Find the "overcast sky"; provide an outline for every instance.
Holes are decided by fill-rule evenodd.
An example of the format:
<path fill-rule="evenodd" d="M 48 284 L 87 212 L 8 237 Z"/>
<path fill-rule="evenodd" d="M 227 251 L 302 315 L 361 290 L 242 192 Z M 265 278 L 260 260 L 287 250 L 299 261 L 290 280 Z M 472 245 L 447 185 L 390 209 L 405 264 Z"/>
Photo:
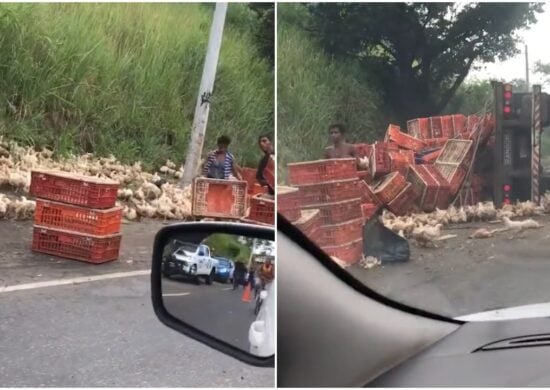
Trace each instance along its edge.
<path fill-rule="evenodd" d="M 530 84 L 541 82 L 541 78 L 533 73 L 532 69 L 536 61 L 541 61 L 546 63 L 550 63 L 550 3 L 546 3 L 545 8 L 543 13 L 537 15 L 537 23 L 528 30 L 521 31 L 518 34 L 528 46 L 528 51 L 530 67 Z M 484 65 L 484 69 L 471 72 L 468 78 L 486 79 L 491 78 L 503 79 L 508 81 L 517 78 L 525 78 L 525 57 L 523 48 L 523 44 L 517 47 L 521 49 L 522 53 L 515 57 L 503 62 L 498 62 Z"/>

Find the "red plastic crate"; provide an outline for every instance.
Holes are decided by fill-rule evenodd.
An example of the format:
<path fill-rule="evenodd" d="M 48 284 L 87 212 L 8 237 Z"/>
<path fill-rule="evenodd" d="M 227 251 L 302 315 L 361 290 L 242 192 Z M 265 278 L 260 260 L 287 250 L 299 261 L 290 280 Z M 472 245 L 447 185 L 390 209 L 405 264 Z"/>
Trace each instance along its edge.
<path fill-rule="evenodd" d="M 415 152 L 412 150 L 410 150 L 400 149 L 399 152 L 401 154 L 405 156 L 406 156 L 407 160 L 409 163 L 410 164 L 414 164 L 415 162 Z"/>
<path fill-rule="evenodd" d="M 466 171 L 459 166 L 450 164 L 439 164 L 435 166 L 444 178 L 446 179 L 450 186 L 449 191 L 451 197 L 456 195 L 462 185 L 466 175 Z"/>
<path fill-rule="evenodd" d="M 420 165 L 410 168 L 407 180 L 411 185 L 417 197 L 416 201 L 420 209 L 426 212 L 430 212 L 434 210 L 437 204 L 439 188 L 439 184 L 426 169 L 424 165 Z"/>
<path fill-rule="evenodd" d="M 58 229 L 52 229 L 35 225 L 33 229 L 33 235 L 32 250 L 38 252 L 71 259 L 97 264 L 118 260 L 121 240 L 121 234 L 102 236 L 87 235 Z"/>
<path fill-rule="evenodd" d="M 255 184 L 257 184 L 256 179 L 257 169 L 247 167 L 243 167 L 242 169 L 241 167 L 241 173 L 243 180 L 247 182 L 249 194 L 254 188 Z"/>
<path fill-rule="evenodd" d="M 409 157 L 399 152 L 389 152 L 390 160 L 391 172 L 398 172 L 405 176 L 406 176 L 410 164 Z"/>
<path fill-rule="evenodd" d="M 30 192 L 34 197 L 92 208 L 101 209 L 111 208 L 115 206 L 119 187 L 119 183 L 111 180 L 101 179 L 93 177 L 71 174 L 63 172 L 43 171 L 34 170 L 31 174 L 31 181 Z"/>
<path fill-rule="evenodd" d="M 481 121 L 481 119 L 479 116 L 475 115 L 469 115 L 467 118 L 465 131 L 468 133 L 470 133 L 476 129 Z"/>
<path fill-rule="evenodd" d="M 370 158 L 369 163 L 369 169 L 372 178 L 377 178 L 387 174 L 391 172 L 391 162 L 389 156 L 389 145 L 386 143 L 375 143 L 373 146 L 373 151 Z"/>
<path fill-rule="evenodd" d="M 439 138 L 443 137 L 442 124 L 441 117 L 439 116 L 429 117 L 430 121 L 430 124 L 431 138 Z"/>
<path fill-rule="evenodd" d="M 363 225 L 364 223 L 362 215 L 360 218 L 338 224 L 330 225 L 323 225 L 320 227 L 321 233 L 317 243 L 320 247 L 327 246 L 333 246 L 342 245 L 362 238 Z"/>
<path fill-rule="evenodd" d="M 420 139 L 414 137 L 408 134 L 401 132 L 399 126 L 390 124 L 387 130 L 386 137 L 386 141 L 391 141 L 395 143 L 400 147 L 411 150 L 415 151 L 419 151 L 425 148 L 426 144 Z"/>
<path fill-rule="evenodd" d="M 258 221 L 249 219 L 245 217 L 245 218 L 240 219 L 241 222 L 244 223 L 261 226 L 269 227 L 273 227 L 273 224 L 269 223 L 265 223 Z"/>
<path fill-rule="evenodd" d="M 452 115 L 453 131 L 453 136 L 459 135 L 459 134 L 463 133 L 466 129 L 466 120 L 467 122 L 466 116 L 465 116 L 461 114 L 454 114 L 456 115 Z"/>
<path fill-rule="evenodd" d="M 407 212 L 411 211 L 416 201 L 417 196 L 410 183 L 407 183 L 406 187 L 387 205 L 389 210 L 398 216 L 407 214 Z"/>
<path fill-rule="evenodd" d="M 263 186 L 262 186 L 258 183 L 254 183 L 252 187 L 248 187 L 247 185 L 248 190 L 248 192 L 247 190 L 249 196 L 254 196 L 260 194 L 267 194 L 267 188 Z"/>
<path fill-rule="evenodd" d="M 358 173 L 358 178 L 362 181 L 368 184 L 371 184 L 373 181 L 373 179 L 369 171 L 367 170 L 359 170 Z"/>
<path fill-rule="evenodd" d="M 365 157 L 370 158 L 371 153 L 372 155 L 372 150 L 373 146 L 370 144 L 364 143 L 360 143 L 362 144 L 354 144 L 355 149 L 358 157 Z"/>
<path fill-rule="evenodd" d="M 301 204 L 300 191 L 298 188 L 285 186 L 277 186 L 277 211 L 283 215 L 291 222 L 298 220 L 301 216 Z"/>
<path fill-rule="evenodd" d="M 322 222 L 321 211 L 317 209 L 310 210 L 303 210 L 301 218 L 293 224 L 299 229 L 309 238 L 313 241 L 317 242 L 320 236 L 320 229 Z"/>
<path fill-rule="evenodd" d="M 361 215 L 361 198 L 349 200 L 333 203 L 329 203 L 307 206 L 306 209 L 319 209 L 321 213 L 322 225 L 331 224 L 336 224 L 359 218 Z"/>
<path fill-rule="evenodd" d="M 443 148 L 440 155 L 434 164 L 436 165 L 443 164 L 453 164 L 464 168 L 469 166 L 473 155 L 473 141 L 469 140 L 452 139 L 447 141 L 447 142 Z"/>
<path fill-rule="evenodd" d="M 275 160 L 273 155 L 271 155 L 264 170 L 263 175 L 264 178 L 270 187 L 273 189 L 275 188 Z"/>
<path fill-rule="evenodd" d="M 424 140 L 425 139 L 431 138 L 431 134 L 430 127 L 429 118 L 419 118 L 407 121 L 407 133 L 416 138 Z"/>
<path fill-rule="evenodd" d="M 247 181 L 223 180 L 199 177 L 194 180 L 192 192 L 192 215 L 200 217 L 240 219 L 246 216 L 247 206 Z"/>
<path fill-rule="evenodd" d="M 425 165 L 424 168 L 432 177 L 439 185 L 439 190 L 437 194 L 437 198 L 436 207 L 440 209 L 447 209 L 449 205 L 450 191 L 450 185 L 447 180 L 443 177 L 437 168 L 433 165 Z"/>
<path fill-rule="evenodd" d="M 439 138 L 433 138 L 425 140 L 427 147 L 433 148 L 436 147 L 443 147 L 446 143 L 448 140 L 449 139 L 445 137 L 441 137 Z"/>
<path fill-rule="evenodd" d="M 303 185 L 299 186 L 301 203 L 303 206 L 307 206 L 325 203 L 331 203 L 353 199 L 360 198 L 362 193 L 359 179 L 350 179 L 348 180 L 338 180 L 317 184 Z"/>
<path fill-rule="evenodd" d="M 330 256 L 336 257 L 350 265 L 357 263 L 362 257 L 363 253 L 363 242 L 362 238 L 357 240 L 343 245 L 331 246 L 325 246 L 321 248 Z"/>
<path fill-rule="evenodd" d="M 275 220 L 274 216 L 275 212 L 275 203 L 274 199 L 270 199 L 262 195 L 258 195 L 250 198 L 250 211 L 247 219 L 260 222 L 267 224 L 274 225 Z"/>
<path fill-rule="evenodd" d="M 317 184 L 329 181 L 357 178 L 357 160 L 354 158 L 348 158 L 344 159 L 332 159 L 288 164 L 288 177 L 291 185 Z"/>
<path fill-rule="evenodd" d="M 427 154 L 423 156 L 422 161 L 427 164 L 433 164 L 439 157 L 441 153 L 442 149 L 440 149 L 433 152 Z"/>
<path fill-rule="evenodd" d="M 441 118 L 442 136 L 446 138 L 453 138 L 454 136 L 453 118 L 450 114 L 446 116 L 442 116 Z"/>
<path fill-rule="evenodd" d="M 74 231 L 85 234 L 89 234 L 99 236 L 109 235 L 119 233 L 121 224 L 122 212 L 122 207 L 116 207 L 109 209 L 92 209 L 45 200 L 37 199 L 34 217 L 36 226 L 38 225 L 50 228 Z"/>
<path fill-rule="evenodd" d="M 407 183 L 404 176 L 398 172 L 393 172 L 385 177 L 375 186 L 374 191 L 374 195 L 384 204 L 388 204 L 406 187 Z"/>
<path fill-rule="evenodd" d="M 362 202 L 366 203 L 370 203 L 374 204 L 378 206 L 382 205 L 382 203 L 374 193 L 374 191 L 372 187 L 364 182 L 360 183 L 359 184 L 361 190 L 361 196 Z"/>
<path fill-rule="evenodd" d="M 371 218 L 375 216 L 378 211 L 381 207 L 381 206 L 376 204 L 370 203 L 364 203 L 361 205 L 363 220 L 364 223 L 368 222 Z"/>

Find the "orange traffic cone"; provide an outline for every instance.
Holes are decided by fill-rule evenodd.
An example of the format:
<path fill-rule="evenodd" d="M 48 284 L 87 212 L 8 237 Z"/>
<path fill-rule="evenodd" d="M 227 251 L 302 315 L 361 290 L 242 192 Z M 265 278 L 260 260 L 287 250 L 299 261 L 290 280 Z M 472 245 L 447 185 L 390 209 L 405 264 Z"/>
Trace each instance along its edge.
<path fill-rule="evenodd" d="M 251 296 L 251 286 L 248 282 L 244 289 L 242 297 L 242 301 L 245 302 L 250 302 L 252 301 Z"/>

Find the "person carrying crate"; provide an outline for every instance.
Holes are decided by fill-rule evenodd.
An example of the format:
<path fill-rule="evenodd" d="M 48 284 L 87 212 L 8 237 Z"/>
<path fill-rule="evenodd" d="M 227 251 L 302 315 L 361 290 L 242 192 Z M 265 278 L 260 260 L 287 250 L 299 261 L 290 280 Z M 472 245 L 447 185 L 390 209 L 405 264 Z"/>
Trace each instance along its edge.
<path fill-rule="evenodd" d="M 274 153 L 274 149 L 270 135 L 261 135 L 258 140 L 259 145 L 264 155 L 260 161 L 257 169 L 256 180 L 263 186 L 268 188 L 268 193 L 273 196 L 274 194 L 274 190 L 269 184 L 264 177 L 264 171 L 266 168 L 270 158 Z"/>
<path fill-rule="evenodd" d="M 210 152 L 203 165 L 202 172 L 202 176 L 213 179 L 229 180 L 231 175 L 232 175 L 239 180 L 242 180 L 242 176 L 240 170 L 240 168 L 236 162 L 233 154 L 229 152 L 228 148 L 231 142 L 230 136 L 222 135 L 217 140 L 217 144 L 218 148 L 215 150 Z"/>

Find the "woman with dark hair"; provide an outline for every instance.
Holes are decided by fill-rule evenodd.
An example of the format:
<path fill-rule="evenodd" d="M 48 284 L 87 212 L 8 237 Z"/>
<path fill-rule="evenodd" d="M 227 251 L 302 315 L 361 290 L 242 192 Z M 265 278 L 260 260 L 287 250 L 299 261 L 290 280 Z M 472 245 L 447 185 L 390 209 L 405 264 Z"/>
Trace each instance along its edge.
<path fill-rule="evenodd" d="M 267 135 L 261 135 L 258 139 L 258 141 L 260 148 L 264 154 L 264 155 L 260 161 L 258 166 L 256 178 L 259 183 L 263 186 L 268 186 L 268 192 L 270 195 L 274 195 L 274 190 L 264 178 L 264 171 L 268 163 L 271 156 L 274 155 L 274 149 L 272 141 L 271 136 Z"/>
<path fill-rule="evenodd" d="M 242 180 L 240 169 L 235 160 L 233 155 L 227 150 L 231 142 L 230 136 L 222 135 L 217 140 L 217 144 L 218 148 L 210 153 L 204 163 L 202 171 L 202 175 L 208 178 L 217 179 L 229 179 L 231 175 L 235 176 L 238 180 Z"/>

